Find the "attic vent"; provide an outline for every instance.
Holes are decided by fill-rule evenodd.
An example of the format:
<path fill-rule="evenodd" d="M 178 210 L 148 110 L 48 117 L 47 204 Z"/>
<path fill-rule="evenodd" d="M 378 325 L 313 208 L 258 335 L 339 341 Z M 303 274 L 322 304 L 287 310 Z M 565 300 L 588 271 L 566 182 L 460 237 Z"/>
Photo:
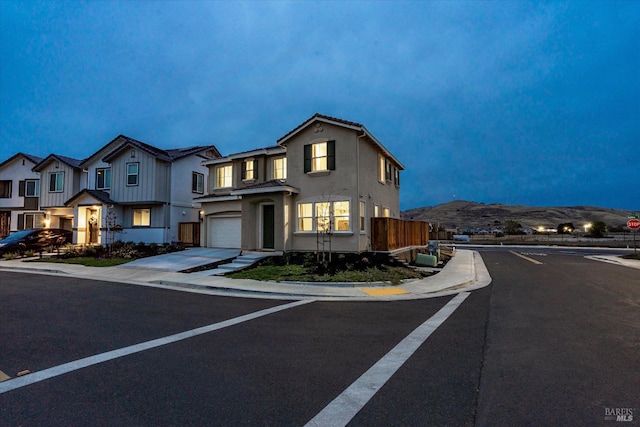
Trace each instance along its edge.
<path fill-rule="evenodd" d="M 130 152 L 130 156 L 131 158 L 135 158 L 136 156 L 136 152 L 133 148 Z"/>

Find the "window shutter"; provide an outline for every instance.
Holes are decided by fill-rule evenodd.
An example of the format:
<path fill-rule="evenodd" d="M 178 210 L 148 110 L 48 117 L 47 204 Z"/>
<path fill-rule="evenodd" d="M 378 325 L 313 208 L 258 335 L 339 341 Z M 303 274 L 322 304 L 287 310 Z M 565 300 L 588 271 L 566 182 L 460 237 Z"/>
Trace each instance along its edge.
<path fill-rule="evenodd" d="M 19 181 L 19 195 L 20 197 L 24 197 L 25 195 L 25 184 L 26 186 L 24 179 L 23 181 Z"/>
<path fill-rule="evenodd" d="M 258 179 L 258 163 L 257 159 L 256 159 L 252 161 L 253 163 L 253 173 L 254 179 Z"/>
<path fill-rule="evenodd" d="M 247 165 L 248 164 L 247 161 L 243 161 L 241 172 L 241 179 L 244 180 L 246 179 Z"/>
<path fill-rule="evenodd" d="M 330 170 L 335 170 L 335 140 L 331 141 L 327 141 L 327 169 Z"/>
<path fill-rule="evenodd" d="M 18 225 L 17 229 L 20 230 L 24 230 L 24 214 L 19 214 L 18 217 Z"/>
<path fill-rule="evenodd" d="M 198 177 L 196 173 L 194 172 L 192 172 L 192 192 L 197 192 L 198 186 Z"/>
<path fill-rule="evenodd" d="M 310 145 L 305 145 L 304 148 L 304 173 L 307 173 L 311 171 L 311 160 L 312 146 Z"/>

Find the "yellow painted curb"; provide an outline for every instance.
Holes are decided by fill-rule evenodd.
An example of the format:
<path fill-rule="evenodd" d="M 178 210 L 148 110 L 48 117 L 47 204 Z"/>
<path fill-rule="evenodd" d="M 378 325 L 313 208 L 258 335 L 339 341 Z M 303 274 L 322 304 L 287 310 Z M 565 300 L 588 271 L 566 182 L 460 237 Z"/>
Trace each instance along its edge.
<path fill-rule="evenodd" d="M 398 295 L 410 293 L 402 288 L 396 287 L 378 287 L 376 288 L 359 289 L 363 292 L 371 296 L 379 296 Z"/>

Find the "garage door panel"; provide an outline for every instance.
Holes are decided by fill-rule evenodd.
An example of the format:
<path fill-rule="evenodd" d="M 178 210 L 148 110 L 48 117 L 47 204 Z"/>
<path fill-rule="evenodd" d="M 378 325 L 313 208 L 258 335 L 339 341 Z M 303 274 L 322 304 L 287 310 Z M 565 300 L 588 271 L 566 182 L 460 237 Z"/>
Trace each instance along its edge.
<path fill-rule="evenodd" d="M 222 218 L 209 218 L 208 223 L 208 230 L 209 237 L 207 242 L 209 247 L 228 248 L 241 248 L 241 221 L 240 217 L 224 217 Z"/>

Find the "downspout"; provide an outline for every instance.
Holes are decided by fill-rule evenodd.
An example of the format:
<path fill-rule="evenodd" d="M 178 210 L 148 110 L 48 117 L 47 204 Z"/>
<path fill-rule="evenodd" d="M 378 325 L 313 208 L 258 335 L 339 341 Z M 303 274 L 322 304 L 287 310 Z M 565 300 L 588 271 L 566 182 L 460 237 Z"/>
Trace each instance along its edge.
<path fill-rule="evenodd" d="M 360 253 L 360 241 L 361 237 L 360 230 L 360 195 L 360 152 L 359 147 L 360 143 L 360 139 L 366 136 L 366 131 L 365 133 L 363 129 L 363 134 L 356 137 L 356 158 L 357 164 L 356 163 L 357 170 L 356 179 L 357 195 L 356 193 L 357 209 L 358 213 L 357 217 L 357 222 L 353 222 L 357 225 L 357 232 L 355 233 L 357 236 L 357 252 Z M 366 228 L 366 210 L 365 212 L 365 230 Z"/>

